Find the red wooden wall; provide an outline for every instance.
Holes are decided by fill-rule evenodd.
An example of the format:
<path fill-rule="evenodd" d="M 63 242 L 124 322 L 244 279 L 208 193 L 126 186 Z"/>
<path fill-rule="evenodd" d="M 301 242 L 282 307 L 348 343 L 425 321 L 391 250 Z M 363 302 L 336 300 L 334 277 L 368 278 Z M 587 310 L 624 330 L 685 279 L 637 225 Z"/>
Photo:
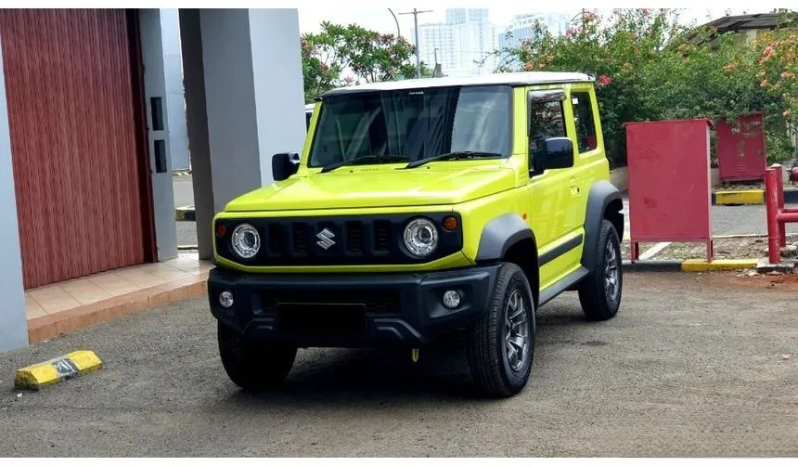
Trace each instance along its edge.
<path fill-rule="evenodd" d="M 148 172 L 141 126 L 141 99 L 135 55 L 137 37 L 129 13 L 124 10 L 20 10 L 0 10 L 0 37 L 3 55 L 25 287 L 31 288 L 151 260 L 152 224 L 147 189 Z"/>

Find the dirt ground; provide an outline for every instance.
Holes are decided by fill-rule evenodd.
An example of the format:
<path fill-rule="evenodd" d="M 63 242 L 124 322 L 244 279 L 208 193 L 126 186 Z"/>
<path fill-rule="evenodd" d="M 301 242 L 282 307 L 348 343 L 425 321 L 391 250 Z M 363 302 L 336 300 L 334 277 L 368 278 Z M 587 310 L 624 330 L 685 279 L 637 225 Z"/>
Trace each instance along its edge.
<path fill-rule="evenodd" d="M 213 321 L 204 296 L 75 332 L 30 348 L 0 355 L 0 432 L 0 456 L 155 457 L 554 457 L 798 457 L 798 331 L 796 327 L 798 279 L 794 276 L 745 276 L 741 274 L 625 273 L 623 303 L 617 318 L 601 323 L 586 322 L 574 293 L 565 294 L 540 309 L 533 373 L 529 387 L 513 399 L 492 401 L 475 398 L 460 345 L 422 353 L 420 362 L 372 351 L 303 349 L 285 387 L 263 394 L 244 394 L 228 380 L 219 360 Z M 17 392 L 12 388 L 15 369 L 78 349 L 92 349 L 104 360 L 102 371 L 36 392 Z"/>
<path fill-rule="evenodd" d="M 758 259 L 768 256 L 768 246 L 766 237 L 745 237 L 741 238 L 718 238 L 714 240 L 714 259 Z M 671 260 L 706 259 L 706 243 L 683 243 L 673 242 L 649 259 L 656 260 Z M 631 259 L 631 244 L 625 240 L 622 245 L 622 254 L 625 259 Z M 655 246 L 657 243 L 640 243 L 640 254 Z M 793 235 L 788 237 L 787 245 L 793 244 L 798 245 L 798 236 Z M 793 259 L 796 255 L 783 254 L 784 259 Z"/>

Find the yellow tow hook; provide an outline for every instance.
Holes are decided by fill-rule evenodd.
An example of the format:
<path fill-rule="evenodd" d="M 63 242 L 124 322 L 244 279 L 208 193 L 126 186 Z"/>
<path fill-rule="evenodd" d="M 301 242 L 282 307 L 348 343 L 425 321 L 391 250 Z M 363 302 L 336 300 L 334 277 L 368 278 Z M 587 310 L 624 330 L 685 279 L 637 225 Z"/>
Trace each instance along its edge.
<path fill-rule="evenodd" d="M 420 353 L 419 349 L 415 348 L 411 350 L 411 359 L 413 363 L 417 363 L 419 359 L 419 353 Z"/>

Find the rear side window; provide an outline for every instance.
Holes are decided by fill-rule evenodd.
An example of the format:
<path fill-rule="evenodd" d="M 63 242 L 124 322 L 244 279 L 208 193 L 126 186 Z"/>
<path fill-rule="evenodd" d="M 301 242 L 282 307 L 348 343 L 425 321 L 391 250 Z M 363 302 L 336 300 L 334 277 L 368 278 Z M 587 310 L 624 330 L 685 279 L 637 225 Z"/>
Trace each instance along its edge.
<path fill-rule="evenodd" d="M 576 130 L 577 144 L 580 153 L 588 152 L 597 148 L 597 142 L 596 127 L 593 114 L 593 106 L 588 92 L 576 92 L 572 94 L 572 99 L 574 122 Z"/>

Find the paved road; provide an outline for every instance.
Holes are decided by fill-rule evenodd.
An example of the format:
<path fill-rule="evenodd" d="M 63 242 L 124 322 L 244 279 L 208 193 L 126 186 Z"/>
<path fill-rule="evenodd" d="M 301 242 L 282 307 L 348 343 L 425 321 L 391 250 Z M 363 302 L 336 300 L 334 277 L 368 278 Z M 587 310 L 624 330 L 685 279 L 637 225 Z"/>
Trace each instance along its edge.
<path fill-rule="evenodd" d="M 29 349 L 0 356 L 0 452 L 0 456 L 603 456 L 726 457 L 798 456 L 798 371 L 795 360 L 782 361 L 782 353 L 798 353 L 794 293 L 764 288 L 741 288 L 707 275 L 629 275 L 621 314 L 603 325 L 584 322 L 573 296 L 564 296 L 540 310 L 538 342 L 532 384 L 516 398 L 492 402 L 470 398 L 464 360 L 454 349 L 423 355 L 419 366 L 368 351 L 303 350 L 284 390 L 260 395 L 243 394 L 228 381 L 217 357 L 213 322 L 201 297 L 71 334 Z M 16 398 L 12 381 L 14 369 L 77 349 L 95 349 L 107 366 L 98 373 Z"/>

